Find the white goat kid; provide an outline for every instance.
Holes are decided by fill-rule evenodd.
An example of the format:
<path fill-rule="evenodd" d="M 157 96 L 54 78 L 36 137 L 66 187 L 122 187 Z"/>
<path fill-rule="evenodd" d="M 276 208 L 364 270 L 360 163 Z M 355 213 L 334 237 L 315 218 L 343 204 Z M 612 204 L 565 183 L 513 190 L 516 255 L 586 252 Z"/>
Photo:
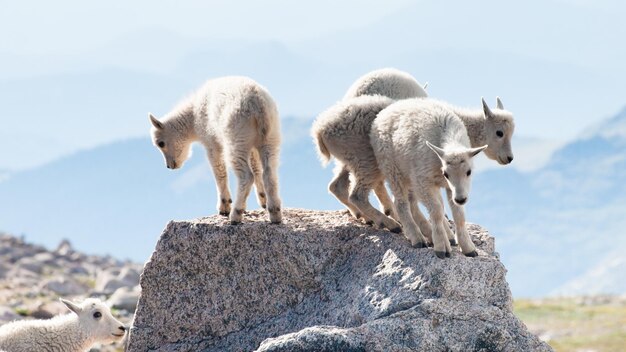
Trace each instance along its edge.
<path fill-rule="evenodd" d="M 363 96 L 344 100 L 339 102 L 318 116 L 312 127 L 312 135 L 322 161 L 326 164 L 333 155 L 338 163 L 335 169 L 335 176 L 329 185 L 329 191 L 335 195 L 343 204 L 347 206 L 356 218 L 363 217 L 368 224 L 374 222 L 381 227 L 385 227 L 394 232 L 401 232 L 400 225 L 395 221 L 376 209 L 370 204 L 368 199 L 370 191 L 374 189 L 379 198 L 390 205 L 385 211 L 390 213 L 392 209 L 392 204 L 385 189 L 383 176 L 378 167 L 370 142 L 369 134 L 372 122 L 376 117 L 377 113 L 394 102 L 391 98 L 377 96 Z M 354 175 L 354 183 L 350 190 L 348 183 L 350 172 Z"/>
<path fill-rule="evenodd" d="M 450 105 L 447 105 L 463 122 L 467 130 L 471 148 L 475 148 L 486 145 L 488 146 L 484 151 L 486 156 L 502 165 L 509 164 L 513 159 L 513 155 L 511 145 L 511 141 L 514 130 L 514 121 L 512 113 L 505 110 L 502 101 L 497 97 L 497 108 L 492 110 L 482 98 L 482 109 L 464 109 Z M 448 201 L 455 220 L 455 225 L 456 233 L 459 234 L 466 232 L 463 213 L 454 202 L 449 189 L 446 189 Z M 455 235 L 446 225 L 445 229 L 451 244 L 456 245 Z M 422 221 L 418 222 L 420 228 L 425 234 L 429 232 L 428 225 Z M 424 218 L 417 207 L 413 215 L 420 219 Z"/>
<path fill-rule="evenodd" d="M 127 328 L 112 316 L 109 307 L 99 300 L 91 298 L 79 304 L 62 299 L 60 300 L 74 313 L 58 316 L 48 320 L 25 320 L 9 323 L 0 327 L 0 350 L 12 352 L 50 351 L 59 352 L 84 352 L 97 343 L 108 344 L 121 341 L 125 335 Z"/>
<path fill-rule="evenodd" d="M 436 255 L 440 258 L 450 256 L 451 249 L 447 234 L 444 213 L 444 206 L 439 192 L 441 187 L 448 189 L 457 209 L 452 211 L 456 221 L 462 222 L 460 216 L 463 212 L 462 205 L 467 202 L 471 185 L 472 158 L 488 146 L 471 148 L 466 128 L 463 123 L 446 104 L 430 99 L 410 99 L 396 102 L 380 112 L 372 125 L 370 136 L 376 159 L 394 195 L 397 214 L 403 227 L 403 231 L 414 247 L 426 247 L 427 241 L 416 223 L 418 214 L 417 201 L 423 202 L 429 212 L 432 237 Z M 461 251 L 468 256 L 477 256 L 476 249 L 465 230 L 458 234 Z"/>
<path fill-rule="evenodd" d="M 248 77 L 224 77 L 209 81 L 193 95 L 161 119 L 149 115 L 152 126 L 151 133 L 153 142 L 161 151 L 165 159 L 166 166 L 171 169 L 180 168 L 189 156 L 191 144 L 198 140 L 207 150 L 208 158 L 214 172 L 218 193 L 218 212 L 223 215 L 230 215 L 231 224 L 241 223 L 251 186 L 255 183 L 259 204 L 268 210 L 271 223 L 278 223 L 282 222 L 281 203 L 278 192 L 278 179 L 277 174 L 280 139 L 280 124 L 278 112 L 275 103 L 266 89 Z M 238 189 L 232 212 L 231 207 L 232 201 L 228 185 L 225 157 L 230 163 L 238 179 Z"/>
<path fill-rule="evenodd" d="M 360 77 L 353 83 L 344 96 L 344 100 L 349 100 L 356 97 L 368 95 L 379 95 L 388 97 L 395 100 L 411 98 L 424 98 L 428 96 L 425 90 L 426 85 L 422 86 L 413 76 L 406 72 L 393 68 L 384 68 L 371 71 Z M 338 163 L 335 169 L 335 177 L 329 188 L 334 195 L 342 194 L 341 200 L 355 217 L 363 214 L 354 210 L 355 206 L 349 203 L 346 196 L 342 196 L 348 194 L 350 186 L 350 173 L 345 165 Z M 374 189 L 380 204 L 380 208 L 386 215 L 395 216 L 393 210 L 393 203 L 387 192 L 383 181 L 376 185 Z M 364 219 L 371 222 L 372 220 Z"/>
<path fill-rule="evenodd" d="M 425 90 L 426 85 L 422 86 L 413 76 L 406 72 L 391 68 L 384 68 L 369 72 L 356 80 L 351 86 L 345 94 L 344 99 L 352 98 L 364 95 L 382 95 L 397 100 L 411 98 L 427 97 L 428 95 Z"/>

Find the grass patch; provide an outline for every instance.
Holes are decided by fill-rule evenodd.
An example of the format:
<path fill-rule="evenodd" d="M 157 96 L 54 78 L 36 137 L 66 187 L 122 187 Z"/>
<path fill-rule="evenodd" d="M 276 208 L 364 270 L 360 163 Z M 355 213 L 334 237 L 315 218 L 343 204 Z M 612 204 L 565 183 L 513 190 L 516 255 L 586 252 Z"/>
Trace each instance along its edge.
<path fill-rule="evenodd" d="M 607 299 L 594 302 L 580 298 L 569 298 L 565 299 L 552 298 L 539 300 L 528 300 L 522 299 L 514 301 L 514 312 L 529 328 L 532 332 L 538 335 L 548 342 L 557 352 L 573 351 L 622 352 L 626 345 L 626 302 L 618 299 Z"/>

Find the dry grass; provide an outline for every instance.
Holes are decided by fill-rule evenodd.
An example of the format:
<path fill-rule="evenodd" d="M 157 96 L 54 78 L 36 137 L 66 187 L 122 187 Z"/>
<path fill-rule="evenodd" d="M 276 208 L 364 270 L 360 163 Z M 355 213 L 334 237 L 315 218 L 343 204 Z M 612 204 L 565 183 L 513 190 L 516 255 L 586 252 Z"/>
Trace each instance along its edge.
<path fill-rule="evenodd" d="M 613 297 L 589 297 L 585 298 L 555 298 L 536 300 L 517 299 L 514 304 L 515 314 L 528 326 L 531 331 L 547 342 L 558 352 L 572 351 L 587 352 L 595 351 L 610 352 L 619 352 L 626 351 L 626 299 Z"/>

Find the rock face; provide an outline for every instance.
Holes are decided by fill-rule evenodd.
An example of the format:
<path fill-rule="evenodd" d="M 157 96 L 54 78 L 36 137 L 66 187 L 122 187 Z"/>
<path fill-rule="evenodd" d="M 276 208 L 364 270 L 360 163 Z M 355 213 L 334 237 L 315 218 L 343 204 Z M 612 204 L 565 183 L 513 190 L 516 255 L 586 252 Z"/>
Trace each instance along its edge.
<path fill-rule="evenodd" d="M 493 238 L 475 224 L 468 227 L 480 254 L 475 258 L 467 258 L 459 252 L 444 260 L 436 258 L 432 248 L 415 249 L 400 235 L 359 224 L 343 212 L 329 212 L 286 209 L 282 225 L 269 225 L 263 212 L 247 213 L 243 225 L 231 226 L 224 217 L 215 216 L 194 221 L 171 222 L 167 225 L 141 277 L 142 291 L 130 336 L 129 351 L 468 351 L 551 351 L 550 347 L 528 332 L 525 326 L 512 314 L 510 290 L 505 280 L 506 270 L 495 253 Z"/>

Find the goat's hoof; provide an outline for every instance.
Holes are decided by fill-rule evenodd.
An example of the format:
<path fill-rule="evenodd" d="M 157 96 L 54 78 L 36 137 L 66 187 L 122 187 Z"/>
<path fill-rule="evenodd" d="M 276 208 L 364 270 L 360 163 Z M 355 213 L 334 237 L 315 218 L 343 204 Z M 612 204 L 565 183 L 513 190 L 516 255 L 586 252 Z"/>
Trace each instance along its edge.
<path fill-rule="evenodd" d="M 446 257 L 446 253 L 448 252 L 440 251 L 435 251 L 435 254 L 438 258 L 443 259 Z"/>
<path fill-rule="evenodd" d="M 389 230 L 393 233 L 400 233 L 402 232 L 402 228 L 400 227 L 395 227 Z"/>
<path fill-rule="evenodd" d="M 366 225 L 371 226 L 375 225 L 373 224 L 375 223 L 371 220 L 367 220 L 369 221 L 366 221 Z"/>
<path fill-rule="evenodd" d="M 448 259 L 449 258 L 451 257 L 451 253 L 447 251 L 446 250 L 445 255 Z"/>
<path fill-rule="evenodd" d="M 453 239 L 450 239 L 449 242 L 451 246 L 457 246 L 457 241 Z"/>
<path fill-rule="evenodd" d="M 264 209 L 268 208 L 267 207 L 267 205 L 265 204 L 261 204 L 261 207 Z"/>
<path fill-rule="evenodd" d="M 470 257 L 477 257 L 478 255 L 478 254 L 474 249 L 474 251 L 464 254 L 465 256 Z"/>
<path fill-rule="evenodd" d="M 426 243 L 422 242 L 418 242 L 414 244 L 411 246 L 414 248 L 425 248 L 427 247 Z"/>
<path fill-rule="evenodd" d="M 230 214 L 230 212 L 226 211 L 220 211 L 219 214 L 220 215 L 228 217 Z"/>
<path fill-rule="evenodd" d="M 243 222 L 235 220 L 231 220 L 230 223 L 230 225 L 239 225 Z"/>

